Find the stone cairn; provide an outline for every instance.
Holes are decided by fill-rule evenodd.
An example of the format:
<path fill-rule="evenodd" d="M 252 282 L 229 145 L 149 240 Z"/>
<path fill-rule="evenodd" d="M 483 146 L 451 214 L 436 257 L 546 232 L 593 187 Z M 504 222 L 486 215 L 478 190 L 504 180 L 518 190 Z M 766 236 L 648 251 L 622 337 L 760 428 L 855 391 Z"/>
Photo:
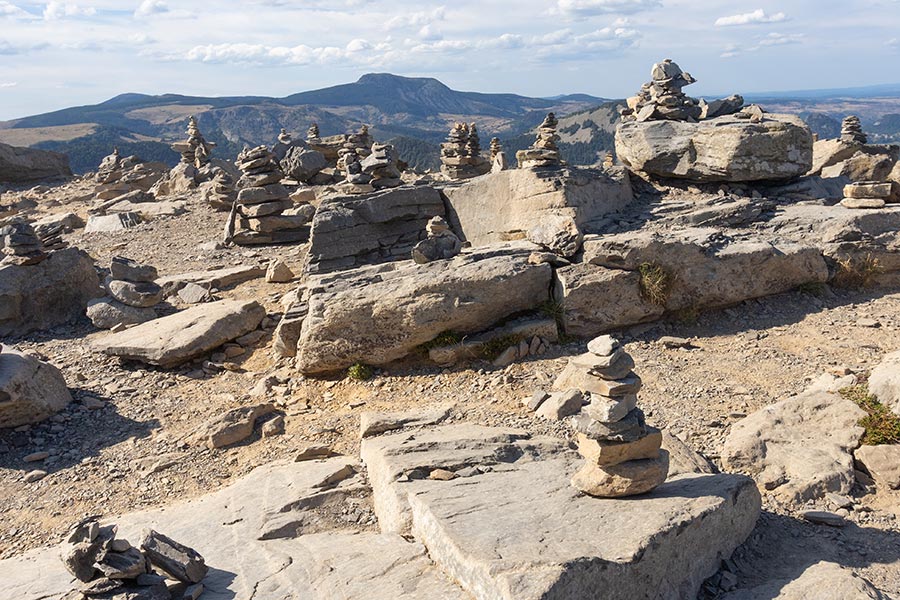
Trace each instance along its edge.
<path fill-rule="evenodd" d="M 76 588 L 64 596 L 61 600 L 88 600 L 94 598 L 149 598 L 161 600 L 199 598 L 205 589 L 202 583 L 209 570 L 204 558 L 195 550 L 153 530 L 144 530 L 140 547 L 134 547 L 128 540 L 116 537 L 119 529 L 116 525 L 101 526 L 94 517 L 78 522 L 68 533 L 62 560 L 67 570 L 80 582 Z"/>
<path fill-rule="evenodd" d="M 495 137 L 491 139 L 490 146 L 490 152 L 491 172 L 499 172 L 507 169 L 508 167 L 506 156 L 499 138 Z"/>
<path fill-rule="evenodd" d="M 308 143 L 313 144 L 317 144 L 320 140 L 320 131 L 317 123 L 312 123 L 308 129 L 306 138 Z"/>
<path fill-rule="evenodd" d="M 426 225 L 427 238 L 418 243 L 412 250 L 412 258 L 418 264 L 425 264 L 433 261 L 450 259 L 460 254 L 462 246 L 460 239 L 453 233 L 445 219 L 439 216 L 435 216 Z"/>
<path fill-rule="evenodd" d="M 338 160 L 337 167 L 340 172 L 344 173 L 348 173 L 347 160 L 348 156 L 355 154 L 357 161 L 363 159 L 371 154 L 371 148 L 373 144 L 372 138 L 368 130 L 368 126 L 363 125 L 357 133 L 348 135 L 342 147 L 338 152 Z"/>
<path fill-rule="evenodd" d="M 376 190 L 400 186 L 402 184 L 401 173 L 398 166 L 399 155 L 391 144 L 382 144 L 376 143 L 371 146 L 371 154 L 363 159 L 360 164 L 362 172 L 370 177 L 370 183 Z"/>
<path fill-rule="evenodd" d="M 576 419 L 578 451 L 587 461 L 572 479 L 573 486 L 589 495 L 599 497 L 624 497 L 648 492 L 664 482 L 668 472 L 669 460 L 668 453 L 661 449 L 662 435 L 660 430 L 647 426 L 642 412 L 637 406 L 637 394 L 641 387 L 641 379 L 633 372 L 634 360 L 612 336 L 601 336 L 588 343 L 588 352 L 573 358 L 556 384 L 556 388 L 579 390 L 584 398 L 591 399 Z"/>
<path fill-rule="evenodd" d="M 110 266 L 110 274 L 104 282 L 108 297 L 95 299 L 88 303 L 87 315 L 98 329 L 112 329 L 141 323 L 155 319 L 158 315 L 154 308 L 161 303 L 164 297 L 164 290 L 155 282 L 158 276 L 156 268 L 151 265 L 142 264 L 124 257 L 117 256 L 112 258 Z"/>
<path fill-rule="evenodd" d="M 441 171 L 447 179 L 456 180 L 467 179 L 485 174 L 491 170 L 491 162 L 481 156 L 480 142 L 475 124 L 456 122 L 451 130 L 447 140 L 441 147 Z"/>
<path fill-rule="evenodd" d="M 558 144 L 560 138 L 557 132 L 558 121 L 553 113 L 549 113 L 539 127 L 537 137 L 531 148 L 517 152 L 516 156 L 520 168 L 556 168 L 562 165 Z"/>
<path fill-rule="evenodd" d="M 2 244 L 0 248 L 0 255 L 4 256 L 0 261 L 0 265 L 9 265 L 26 266 L 38 264 L 50 256 L 45 250 L 43 244 L 31 225 L 26 221 L 17 219 L 0 228 L 0 240 Z"/>
<path fill-rule="evenodd" d="M 900 203 L 900 183 L 889 181 L 880 182 L 876 181 L 862 181 L 846 185 L 843 190 L 844 199 L 839 203 L 846 208 L 857 209 L 876 209 L 883 208 L 888 204 Z"/>
<path fill-rule="evenodd" d="M 183 142 L 178 142 L 172 145 L 173 149 L 181 154 L 181 162 L 185 164 L 191 165 L 199 169 L 208 163 L 211 152 L 215 145 L 214 143 L 206 141 L 199 129 L 195 116 L 189 116 L 187 131 L 188 139 Z"/>
<path fill-rule="evenodd" d="M 226 228 L 225 241 L 241 245 L 283 243 L 305 241 L 308 236 L 308 228 L 304 226 L 309 222 L 310 216 L 304 210 L 303 214 L 292 214 L 293 202 L 287 189 L 280 183 L 283 175 L 275 156 L 265 145 L 242 151 L 236 163 L 243 174 L 237 185 L 239 190 Z M 236 218 L 240 229 L 235 231 Z"/>
<path fill-rule="evenodd" d="M 867 144 L 868 139 L 862 128 L 860 120 L 858 116 L 850 115 L 843 119 L 841 127 L 841 131 L 840 138 L 842 142 L 853 144 Z"/>

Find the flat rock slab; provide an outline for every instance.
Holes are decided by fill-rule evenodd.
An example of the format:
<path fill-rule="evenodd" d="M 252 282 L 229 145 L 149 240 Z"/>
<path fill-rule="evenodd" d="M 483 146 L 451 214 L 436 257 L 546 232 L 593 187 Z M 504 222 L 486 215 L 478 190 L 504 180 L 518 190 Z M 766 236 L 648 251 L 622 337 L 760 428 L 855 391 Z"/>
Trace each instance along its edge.
<path fill-rule="evenodd" d="M 375 600 L 412 600 L 425 597 L 440 600 L 464 600 L 469 597 L 440 574 L 429 561 L 421 544 L 411 543 L 396 535 L 346 532 L 327 532 L 291 539 L 260 540 L 270 520 L 303 506 L 320 505 L 324 494 L 335 494 L 335 489 L 324 493 L 317 485 L 354 464 L 353 459 L 335 458 L 321 461 L 274 463 L 259 468 L 229 487 L 199 499 L 157 510 L 132 514 L 109 520 L 119 525 L 119 537 L 137 543 L 144 528 L 151 528 L 194 547 L 205 559 L 211 570 L 204 580 L 203 600 L 341 600 L 366 597 Z M 21 600 L 43 600 L 60 597 L 76 585 L 59 557 L 59 548 L 45 548 L 0 562 L 0 597 Z M 358 481 L 347 483 L 358 488 Z"/>
<path fill-rule="evenodd" d="M 594 598 L 601 589 L 604 599 L 658 598 L 675 600 L 694 596 L 705 578 L 716 572 L 720 564 L 752 531 L 760 510 L 760 496 L 751 479 L 732 475 L 683 475 L 672 479 L 649 494 L 623 500 L 595 499 L 578 493 L 569 482 L 583 460 L 568 450 L 562 440 L 529 437 L 520 431 L 456 424 L 410 435 L 385 436 L 364 442 L 363 449 L 382 527 L 403 526 L 407 510 L 413 536 L 425 545 L 433 561 L 477 600 Z M 426 480 L 398 481 L 398 476 L 414 466 L 462 471 L 461 466 L 490 466 L 483 472 L 442 481 Z M 392 521 L 383 517 L 393 511 Z"/>
<path fill-rule="evenodd" d="M 441 406 L 433 408 L 427 408 L 413 411 L 388 413 L 369 411 L 363 412 L 360 417 L 360 437 L 365 438 L 406 427 L 418 427 L 436 424 L 444 420 L 449 416 L 452 406 Z"/>
<path fill-rule="evenodd" d="M 109 355 L 165 367 L 175 366 L 204 354 L 236 338 L 255 330 L 265 316 L 265 309 L 256 302 L 226 300 L 197 306 L 175 314 L 148 322 L 106 337 L 94 342 L 94 348 Z"/>
<path fill-rule="evenodd" d="M 209 289 L 210 288 L 222 289 L 265 276 L 265 268 L 254 265 L 242 266 L 192 272 L 168 276 L 157 279 L 156 283 L 162 287 L 166 296 L 175 294 L 189 283 L 193 283 Z"/>

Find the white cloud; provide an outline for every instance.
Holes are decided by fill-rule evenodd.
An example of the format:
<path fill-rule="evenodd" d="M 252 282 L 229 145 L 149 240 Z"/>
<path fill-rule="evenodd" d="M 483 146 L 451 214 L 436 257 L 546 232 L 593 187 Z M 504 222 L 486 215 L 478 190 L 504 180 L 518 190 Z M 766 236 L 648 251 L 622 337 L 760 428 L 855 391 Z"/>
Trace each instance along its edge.
<path fill-rule="evenodd" d="M 54 1 L 48 3 L 45 7 L 43 13 L 44 20 L 54 20 L 68 17 L 83 16 L 91 16 L 96 14 L 96 9 L 92 7 L 82 7 L 73 3 Z"/>
<path fill-rule="evenodd" d="M 557 0 L 558 10 L 564 14 L 580 16 L 588 16 L 614 13 L 623 14 L 630 14 L 661 7 L 661 0 Z"/>
<path fill-rule="evenodd" d="M 715 22 L 715 26 L 720 27 L 781 22 L 787 19 L 785 13 L 780 12 L 769 15 L 762 9 L 758 9 L 748 13 L 727 16 L 718 18 Z"/>
<path fill-rule="evenodd" d="M 145 17 L 157 14 L 165 13 L 171 11 L 164 0 L 142 0 L 141 4 L 137 8 L 134 13 L 134 17 Z"/>
<path fill-rule="evenodd" d="M 420 28 L 428 26 L 445 19 L 446 13 L 445 7 L 441 6 L 431 11 L 424 11 L 409 13 L 404 13 L 393 17 L 385 23 L 385 28 L 390 31 L 408 28 Z"/>
<path fill-rule="evenodd" d="M 18 86 L 18 82 L 0 82 L 0 88 L 10 88 Z"/>
<path fill-rule="evenodd" d="M 302 45 L 292 47 L 282 46 L 269 46 L 257 44 L 235 43 L 196 46 L 188 51 L 184 56 L 187 60 L 208 63 L 235 63 L 269 65 L 296 65 L 333 64 L 348 60 L 377 47 L 362 39 L 352 40 L 345 48 L 328 46 L 322 47 L 313 47 Z"/>
<path fill-rule="evenodd" d="M 4 0 L 0 0 L 0 18 L 5 17 L 24 18 L 28 19 L 35 16 L 16 5 Z"/>
<path fill-rule="evenodd" d="M 804 34 L 791 34 L 769 33 L 768 35 L 760 40 L 757 45 L 758 47 L 773 46 L 778 46 L 790 44 L 797 44 L 803 42 Z"/>
<path fill-rule="evenodd" d="M 885 45 L 889 47 L 889 48 L 900 49 L 900 38 L 893 38 L 884 43 L 886 44 Z M 900 0 L 894 0 L 896 1 L 900 1 Z"/>

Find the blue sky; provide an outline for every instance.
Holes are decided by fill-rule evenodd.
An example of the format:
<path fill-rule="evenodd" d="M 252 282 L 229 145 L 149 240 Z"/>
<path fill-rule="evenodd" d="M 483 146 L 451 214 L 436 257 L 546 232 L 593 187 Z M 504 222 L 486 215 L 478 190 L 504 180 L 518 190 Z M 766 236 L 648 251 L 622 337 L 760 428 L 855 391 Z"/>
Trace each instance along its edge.
<path fill-rule="evenodd" d="M 123 92 L 277 96 L 352 81 L 365 72 L 389 72 L 412 76 L 434 76 L 456 89 L 542 96 L 581 92 L 610 98 L 633 94 L 647 78 L 652 62 L 671 57 L 700 81 L 691 90 L 692 95 L 843 87 L 900 82 L 900 0 L 795 0 L 737 2 L 668 0 L 458 0 L 449 3 L 399 0 L 219 0 L 212 2 L 165 0 L 77 0 L 73 2 L 0 0 L 0 119 L 8 119 L 81 104 L 94 104 Z"/>

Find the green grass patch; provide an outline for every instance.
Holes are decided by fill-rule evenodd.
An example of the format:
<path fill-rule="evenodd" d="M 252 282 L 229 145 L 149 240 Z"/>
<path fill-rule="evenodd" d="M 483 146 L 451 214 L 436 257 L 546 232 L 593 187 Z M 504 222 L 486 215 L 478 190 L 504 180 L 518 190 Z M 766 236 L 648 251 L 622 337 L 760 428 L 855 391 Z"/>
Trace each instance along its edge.
<path fill-rule="evenodd" d="M 373 367 L 360 363 L 356 363 L 347 369 L 347 377 L 352 380 L 359 381 L 366 381 L 371 379 L 374 375 Z"/>
<path fill-rule="evenodd" d="M 673 280 L 672 276 L 660 265 L 653 263 L 644 263 L 639 266 L 640 282 L 640 288 L 642 296 L 651 303 L 660 306 L 665 306 L 667 301 Z"/>
<path fill-rule="evenodd" d="M 868 393 L 867 385 L 855 385 L 838 390 L 841 396 L 854 402 L 868 414 L 859 421 L 860 426 L 864 427 L 865 431 L 862 441 L 863 445 L 879 445 L 900 443 L 900 416 L 896 415 L 873 396 Z"/>
<path fill-rule="evenodd" d="M 817 297 L 821 297 L 824 296 L 826 287 L 824 283 L 816 282 L 809 282 L 800 285 L 796 288 L 799 292 Z"/>
<path fill-rule="evenodd" d="M 440 334 L 430 341 L 420 345 L 419 347 L 422 351 L 427 352 L 434 348 L 452 346 L 461 343 L 463 340 L 463 336 L 455 332 L 447 331 Z"/>

